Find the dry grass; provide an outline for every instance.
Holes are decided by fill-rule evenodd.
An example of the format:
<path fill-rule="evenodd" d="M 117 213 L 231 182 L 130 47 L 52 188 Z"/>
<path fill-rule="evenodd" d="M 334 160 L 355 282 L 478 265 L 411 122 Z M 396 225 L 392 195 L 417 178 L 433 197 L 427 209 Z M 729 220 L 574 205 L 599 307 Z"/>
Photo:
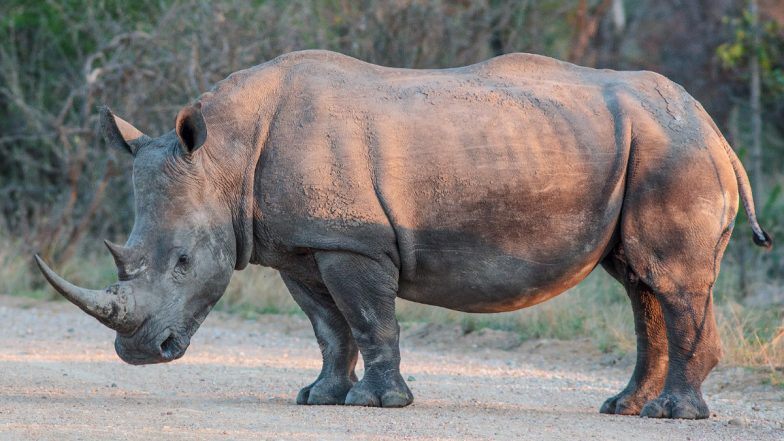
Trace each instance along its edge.
<path fill-rule="evenodd" d="M 722 364 L 733 366 L 744 366 L 760 368 L 768 373 L 768 381 L 775 385 L 784 386 L 784 326 L 782 320 L 780 308 L 772 308 L 766 309 L 745 307 L 735 301 L 719 305 L 716 309 L 716 313 L 722 340 L 723 354 Z"/>
<path fill-rule="evenodd" d="M 32 261 L 32 257 L 27 263 L 21 254 L 21 249 L 18 243 L 2 236 L 0 231 L 0 243 L 5 245 L 0 247 L 0 294 L 12 294 L 38 298 L 42 298 L 47 295 L 43 290 L 34 288 L 36 284 L 35 280 L 37 275 L 32 272 L 30 264 Z"/>
<path fill-rule="evenodd" d="M 288 314 L 301 312 L 297 304 L 293 301 L 277 271 L 268 268 L 250 265 L 245 270 L 235 273 L 223 297 L 217 307 L 232 312 L 237 313 L 246 318 L 255 318 L 262 314 L 275 313 L 281 313 Z"/>

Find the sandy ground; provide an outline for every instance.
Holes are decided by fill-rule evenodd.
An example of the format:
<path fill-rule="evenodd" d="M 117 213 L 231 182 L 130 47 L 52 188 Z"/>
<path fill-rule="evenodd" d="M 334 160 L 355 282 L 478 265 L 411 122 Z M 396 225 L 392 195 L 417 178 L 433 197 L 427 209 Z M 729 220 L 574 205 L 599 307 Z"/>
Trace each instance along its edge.
<path fill-rule="evenodd" d="M 457 328 L 431 325 L 405 326 L 403 338 L 403 373 L 416 397 L 413 405 L 404 409 L 296 406 L 293 400 L 299 388 L 316 378 L 321 360 L 308 323 L 301 317 L 270 316 L 251 322 L 213 312 L 196 335 L 186 356 L 172 364 L 138 367 L 123 364 L 113 352 L 113 333 L 69 304 L 37 301 L 0 296 L 0 439 L 95 440 L 128 439 L 410 440 L 633 439 L 749 440 L 784 439 L 784 391 L 761 384 L 759 376 L 741 369 L 722 368 L 712 374 L 704 388 L 714 416 L 704 421 L 676 421 L 600 415 L 597 410 L 604 399 L 622 388 L 631 372 L 632 356 L 619 359 L 597 353 L 588 342 L 531 341 L 520 345 L 512 334 L 480 330 L 464 336 Z"/>

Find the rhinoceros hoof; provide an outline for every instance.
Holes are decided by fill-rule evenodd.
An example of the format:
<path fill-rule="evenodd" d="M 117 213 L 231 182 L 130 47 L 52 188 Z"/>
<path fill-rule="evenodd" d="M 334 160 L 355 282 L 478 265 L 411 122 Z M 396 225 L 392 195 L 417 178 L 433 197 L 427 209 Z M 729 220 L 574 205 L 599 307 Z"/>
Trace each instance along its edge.
<path fill-rule="evenodd" d="M 296 400 L 297 404 L 318 405 L 331 405 L 344 404 L 347 395 L 354 383 L 346 379 L 347 380 L 325 379 L 320 379 L 312 384 L 301 389 L 298 394 Z"/>
<path fill-rule="evenodd" d="M 385 381 L 374 381 L 365 377 L 354 385 L 348 393 L 345 400 L 346 405 L 373 407 L 405 407 L 413 402 L 413 395 L 402 378 L 398 373 L 397 378 L 389 379 Z"/>
<path fill-rule="evenodd" d="M 695 393 L 673 394 L 675 393 L 663 393 L 661 396 L 645 404 L 640 413 L 640 417 L 659 418 L 700 419 L 704 419 L 709 417 L 709 410 L 707 405 L 699 394 Z"/>
<path fill-rule="evenodd" d="M 607 399 L 600 408 L 600 412 L 606 414 L 629 415 L 639 415 L 645 403 L 656 396 L 655 394 L 647 394 L 637 391 L 628 392 L 623 390 L 621 393 Z"/>

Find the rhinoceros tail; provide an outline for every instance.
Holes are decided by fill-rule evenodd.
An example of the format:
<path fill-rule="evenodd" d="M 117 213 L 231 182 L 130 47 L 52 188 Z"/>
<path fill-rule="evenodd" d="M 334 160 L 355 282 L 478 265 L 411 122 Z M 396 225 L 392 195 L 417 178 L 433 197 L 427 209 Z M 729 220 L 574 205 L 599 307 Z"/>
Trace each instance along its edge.
<path fill-rule="evenodd" d="M 733 168 L 736 178 L 740 196 L 750 225 L 753 232 L 753 242 L 758 246 L 763 247 L 768 250 L 772 248 L 773 241 L 769 234 L 762 229 L 757 220 L 750 182 L 746 172 L 742 164 L 734 151 L 729 144 L 719 132 L 719 136 Z"/>

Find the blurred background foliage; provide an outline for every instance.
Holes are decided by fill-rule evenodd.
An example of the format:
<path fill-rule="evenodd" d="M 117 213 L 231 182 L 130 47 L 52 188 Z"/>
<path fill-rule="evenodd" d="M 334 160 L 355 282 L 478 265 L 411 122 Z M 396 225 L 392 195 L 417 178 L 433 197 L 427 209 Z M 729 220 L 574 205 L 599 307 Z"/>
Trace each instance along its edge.
<path fill-rule="evenodd" d="M 5 0 L 0 3 L 0 292 L 46 296 L 42 279 L 33 270 L 30 256 L 38 251 L 76 281 L 90 286 L 110 281 L 115 276 L 109 255 L 100 251 L 102 237 L 123 242 L 133 222 L 130 158 L 105 146 L 97 131 L 97 107 L 104 104 L 152 136 L 171 130 L 177 110 L 229 74 L 294 50 L 316 48 L 335 50 L 376 64 L 415 68 L 439 68 L 466 65 L 508 52 L 533 52 L 599 68 L 656 70 L 682 85 L 706 107 L 751 172 L 760 220 L 772 235 L 784 243 L 784 201 L 780 195 L 784 172 L 784 0 L 255 0 L 251 1 L 139 0 Z M 781 308 L 784 302 L 784 245 L 766 254 L 751 246 L 750 234 L 741 213 L 715 293 L 738 333 L 771 342 L 780 338 Z M 254 312 L 295 311 L 273 271 L 255 269 L 235 280 L 227 293 L 225 307 Z M 535 320 L 540 331 L 530 335 L 563 337 L 587 332 L 586 319 L 597 310 L 572 310 L 557 303 L 532 315 L 495 321 L 496 327 Z M 600 307 L 625 302 L 620 288 L 600 280 L 582 289 Z M 760 308 L 766 320 L 750 320 L 753 314 L 739 307 Z M 479 319 L 448 315 L 455 320 L 476 324 Z M 405 304 L 400 310 L 422 318 Z M 546 332 L 565 323 L 572 328 Z"/>

